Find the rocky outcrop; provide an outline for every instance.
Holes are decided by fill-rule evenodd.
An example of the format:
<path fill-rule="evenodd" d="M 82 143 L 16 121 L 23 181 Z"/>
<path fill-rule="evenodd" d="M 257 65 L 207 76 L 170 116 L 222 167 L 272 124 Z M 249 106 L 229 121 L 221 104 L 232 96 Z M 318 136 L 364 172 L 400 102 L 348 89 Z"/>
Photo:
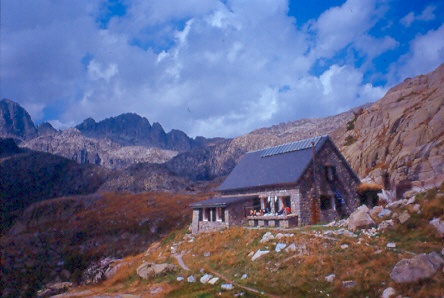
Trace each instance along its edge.
<path fill-rule="evenodd" d="M 37 126 L 38 134 L 40 136 L 53 136 L 58 134 L 58 132 L 51 124 L 47 122 L 43 122 Z"/>
<path fill-rule="evenodd" d="M 348 225 L 348 229 L 354 232 L 358 230 L 359 229 L 368 229 L 374 227 L 375 227 L 375 223 L 369 214 L 369 209 L 364 205 L 363 205 L 359 207 L 350 215 Z"/>
<path fill-rule="evenodd" d="M 433 186 L 440 185 L 444 180 L 444 63 L 431 73 L 406 80 L 402 83 L 390 89 L 385 96 L 370 107 L 357 114 L 353 120 L 349 122 L 347 126 L 337 131 L 334 135 L 341 150 L 351 165 L 361 177 L 369 176 L 380 184 L 384 184 L 384 175 L 389 175 L 388 179 L 392 187 L 404 180 L 415 181 L 419 186 L 429 185 Z"/>
<path fill-rule="evenodd" d="M 26 110 L 17 103 L 7 99 L 0 100 L 0 136 L 16 138 L 22 140 L 30 139 L 37 136 L 37 129 L 32 121 L 30 116 Z"/>
<path fill-rule="evenodd" d="M 397 263 L 390 274 L 390 276 L 395 282 L 400 283 L 405 283 L 416 282 L 433 276 L 444 263 L 444 259 L 435 252 L 427 254 L 421 254 L 414 257 L 410 259 L 403 259 Z"/>
<path fill-rule="evenodd" d="M 100 165 L 112 169 L 121 169 L 140 162 L 162 163 L 169 160 L 177 154 L 177 151 L 164 150 L 152 147 L 150 148 L 139 146 L 123 146 L 108 139 L 97 139 L 86 137 L 77 129 L 72 128 L 58 133 L 48 133 L 23 143 L 22 146 L 32 149 L 62 156 L 83 164 L 91 164 Z"/>
<path fill-rule="evenodd" d="M 144 263 L 138 267 L 136 271 L 139 276 L 144 279 L 147 279 L 170 272 L 175 271 L 176 267 L 174 265 L 165 263 L 160 264 L 150 263 Z"/>

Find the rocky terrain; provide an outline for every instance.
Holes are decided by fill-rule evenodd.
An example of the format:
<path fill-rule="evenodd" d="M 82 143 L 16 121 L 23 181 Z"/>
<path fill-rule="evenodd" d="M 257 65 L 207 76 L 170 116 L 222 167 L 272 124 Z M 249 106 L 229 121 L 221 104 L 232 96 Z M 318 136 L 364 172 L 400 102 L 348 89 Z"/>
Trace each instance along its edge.
<path fill-rule="evenodd" d="M 124 146 L 109 139 L 97 139 L 84 136 L 77 128 L 71 128 L 60 133 L 41 135 L 28 141 L 21 143 L 21 146 L 32 149 L 62 156 L 83 164 L 91 164 L 100 165 L 110 169 L 121 169 L 140 162 L 163 163 L 169 160 L 177 154 L 177 151 L 163 150 L 156 147 L 132 146 Z"/>
<path fill-rule="evenodd" d="M 388 173 L 390 182 L 393 187 L 402 181 L 408 180 L 417 186 L 432 185 L 430 186 L 440 185 L 444 180 L 444 63 L 431 73 L 407 79 L 402 83 L 390 89 L 384 97 L 357 115 L 347 126 L 340 129 L 334 134 L 335 139 L 341 150 L 355 171 L 362 177 L 369 176 L 382 185 L 384 173 Z"/>
<path fill-rule="evenodd" d="M 401 196 L 412 188 L 416 191 L 438 186 L 443 193 L 443 143 L 444 65 L 433 72 L 406 81 L 394 87 L 378 102 L 327 118 L 304 119 L 257 130 L 230 140 L 197 138 L 192 141 L 179 132 L 165 133 L 159 125 L 134 114 L 126 114 L 98 122 L 90 118 L 77 127 L 60 132 L 47 123 L 35 127 L 26 111 L 11 100 L 1 100 L 0 135 L 11 139 L 0 139 L 0 186 L 2 213 L 2 282 L 14 281 L 8 293 L 14 296 L 25 293 L 33 296 L 37 288 L 49 283 L 80 281 L 91 262 L 102 261 L 104 270 L 111 269 L 117 258 L 144 250 L 148 244 L 165 236 L 168 232 L 187 227 L 191 214 L 187 204 L 208 196 L 246 152 L 318 135 L 330 134 L 351 165 L 362 178 L 366 177 L 389 189 L 402 189 Z M 322 228 L 314 233 L 308 228 L 296 236 L 315 248 L 323 247 L 319 254 L 308 254 L 307 258 L 291 257 L 294 267 L 308 268 L 303 274 L 288 272 L 283 264 L 289 260 L 273 253 L 265 257 L 247 276 L 258 275 L 260 279 L 239 281 L 233 270 L 244 270 L 249 253 L 219 256 L 211 251 L 207 263 L 190 255 L 204 255 L 209 249 L 207 236 L 196 237 L 194 242 L 183 232 L 175 232 L 163 240 L 167 245 L 147 259 L 148 263 L 170 261 L 170 250 L 190 252 L 184 260 L 196 272 L 202 268 L 220 271 L 232 281 L 253 288 L 259 283 L 261 291 L 280 294 L 273 283 L 267 284 L 266 277 L 283 271 L 297 280 L 317 280 L 315 286 L 295 283 L 306 290 L 295 294 L 308 296 L 328 293 L 349 296 L 358 293 L 368 293 L 375 288 L 382 294 L 381 284 L 392 286 L 396 292 L 411 296 L 417 291 L 433 297 L 443 280 L 439 273 L 414 283 L 412 291 L 398 284 L 389 274 L 398 261 L 417 255 L 427 258 L 443 244 L 430 221 L 440 224 L 443 219 L 442 193 L 418 204 L 408 203 L 390 209 L 390 218 L 379 217 L 373 210 L 370 214 L 376 229 L 361 233 L 370 237 L 355 249 L 346 250 L 350 253 L 341 255 L 343 243 L 353 248 L 355 236 L 337 235 L 337 230 L 346 227 L 332 227 L 331 235 L 321 235 Z M 260 241 L 242 242 L 243 237 L 256 239 L 261 232 L 249 232 L 243 230 L 212 235 L 221 241 L 217 246 L 220 252 L 239 244 L 256 250 L 273 250 L 268 247 L 259 247 Z M 162 283 L 161 289 L 178 290 L 180 294 L 199 295 L 201 286 Z M 345 260 L 352 260 L 361 251 L 367 253 L 351 264 L 345 262 L 344 268 L 332 265 L 332 255 Z M 341 274 L 353 266 L 352 277 L 348 275 L 333 279 L 333 284 L 323 282 L 326 276 Z M 389 248 L 389 242 L 401 247 L 399 252 L 382 255 L 376 252 Z M 320 234 L 320 239 L 338 238 L 333 246 L 314 239 Z M 204 293 L 218 294 L 221 289 L 205 285 Z M 315 266 L 320 259 L 331 268 L 332 273 Z M 379 234 L 377 227 L 384 221 L 388 234 Z M 371 272 L 384 267 L 382 277 L 372 277 Z M 284 245 L 298 244 L 299 238 L 295 238 Z M 360 267 L 368 261 L 371 265 L 367 271 Z M 424 291 L 424 284 L 431 285 L 432 292 Z M 64 289 L 68 284 L 59 284 L 53 288 Z M 360 233 L 347 226 L 351 232 L 361 237 Z M 128 280 L 134 280 L 135 267 Z M 146 222 L 144 214 L 152 214 Z M 103 261 L 106 256 L 115 261 Z M 369 277 L 370 281 L 363 280 L 362 276 Z M 376 257 L 375 263 L 368 256 Z M 194 243 L 202 243 L 194 249 Z M 182 234 L 177 240 L 175 233 Z"/>
<path fill-rule="evenodd" d="M 97 122 L 90 117 L 77 126 L 63 131 L 57 131 L 48 123 L 41 123 L 36 127 L 26 110 L 18 104 L 8 99 L 3 99 L 0 103 L 0 137 L 7 138 L 14 138 L 22 147 L 54 154 L 62 156 L 80 163 L 85 163 L 99 165 L 112 169 L 121 169 L 140 162 L 161 163 L 171 159 L 179 152 L 189 151 L 193 148 L 198 148 L 216 144 L 224 139 L 220 138 L 208 139 L 202 137 L 198 137 L 194 139 L 189 138 L 184 132 L 174 129 L 167 133 L 163 129 L 161 125 L 157 122 L 151 125 L 147 119 L 135 114 L 124 114 Z"/>
<path fill-rule="evenodd" d="M 0 100 L 0 136 L 7 138 L 17 138 L 21 140 L 30 139 L 37 136 L 38 132 L 31 119 L 30 115 L 18 104 L 12 101 L 7 99 Z"/>
<path fill-rule="evenodd" d="M 195 140 L 190 138 L 183 132 L 175 129 L 167 133 L 157 121 L 151 125 L 147 119 L 136 114 L 127 113 L 118 116 L 105 119 L 97 123 L 94 119 L 88 118 L 75 127 L 83 134 L 88 137 L 96 139 L 108 139 L 123 146 L 135 146 L 154 147 L 178 151 L 187 151 L 194 147 L 198 147 L 205 143 L 205 139 L 201 138 Z"/>
<path fill-rule="evenodd" d="M 156 296 L 185 297 L 208 296 L 236 297 L 240 296 L 255 297 L 402 297 L 441 297 L 444 289 L 444 223 L 443 186 L 439 189 L 434 189 L 425 193 L 409 192 L 400 200 L 371 208 L 362 205 L 348 218 L 321 226 L 287 229 L 270 229 L 264 228 L 248 229 L 239 227 L 217 232 L 192 235 L 183 230 L 172 233 L 161 241 L 152 243 L 144 253 L 119 260 L 105 259 L 86 270 L 85 286 L 75 288 L 73 284 L 49 283 L 39 294 L 49 293 L 56 294 L 71 289 L 60 297 L 70 297 L 75 295 L 99 297 L 121 297 L 128 294 L 134 297 Z M 63 284 L 67 288 L 57 291 Z"/>

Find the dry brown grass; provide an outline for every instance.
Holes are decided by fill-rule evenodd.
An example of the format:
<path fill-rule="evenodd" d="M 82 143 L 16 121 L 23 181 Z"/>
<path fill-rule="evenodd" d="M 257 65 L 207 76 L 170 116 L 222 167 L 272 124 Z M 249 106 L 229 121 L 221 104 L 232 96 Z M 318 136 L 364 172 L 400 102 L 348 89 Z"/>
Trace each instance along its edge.
<path fill-rule="evenodd" d="M 151 287 L 162 284 L 165 289 L 162 295 L 172 297 L 213 297 L 219 295 L 220 286 L 203 285 L 198 282 L 191 284 L 174 280 L 179 275 L 186 277 L 192 274 L 198 279 L 203 275 L 201 268 L 206 272 L 216 272 L 238 284 L 281 297 L 380 297 L 384 289 L 390 286 L 395 288 L 399 295 L 413 297 L 440 297 L 444 289 L 444 276 L 440 271 L 430 279 L 410 284 L 396 284 L 389 276 L 393 266 L 403 258 L 411 258 L 413 254 L 442 250 L 443 241 L 428 223 L 429 217 L 443 211 L 444 206 L 440 196 L 431 191 L 416 200 L 421 204 L 422 214 L 413 214 L 407 223 L 376 237 L 369 237 L 362 235 L 357 238 L 342 236 L 334 236 L 335 240 L 313 236 L 331 228 L 316 226 L 280 231 L 284 233 L 293 233 L 293 236 L 260 244 L 260 239 L 268 230 L 276 235 L 280 230 L 235 227 L 221 231 L 196 235 L 188 235 L 188 229 L 174 230 L 159 242 L 151 246 L 147 254 L 135 256 L 124 260 L 134 265 L 122 268 L 116 276 L 102 284 L 98 293 L 147 293 Z M 179 269 L 177 273 L 147 281 L 143 281 L 135 275 L 135 268 L 144 260 L 157 263 L 166 262 L 177 264 L 171 253 L 173 244 L 180 251 L 186 252 L 182 259 L 192 271 L 188 272 Z M 301 252 L 274 252 L 277 241 L 288 245 L 293 243 L 298 247 L 306 247 Z M 253 262 L 250 253 L 259 250 L 269 249 L 270 253 Z M 353 280 L 358 284 L 352 288 L 344 288 L 343 281 Z M 254 297 L 258 295 L 236 287 L 236 292 L 243 291 L 246 297 Z M 326 282 L 325 277 L 330 274 L 336 274 L 333 284 Z M 396 242 L 396 249 L 390 249 L 386 247 L 387 242 Z M 394 211 L 400 213 L 413 206 L 407 206 Z M 233 292 L 226 292 L 221 297 L 232 297 Z M 348 249 L 341 248 L 342 244 L 348 244 Z M 247 274 L 247 279 L 241 279 L 242 274 Z"/>
<path fill-rule="evenodd" d="M 364 193 L 368 191 L 378 191 L 378 192 L 382 190 L 384 188 L 380 185 L 372 182 L 365 182 L 367 183 L 362 183 L 357 187 L 357 191 L 360 193 Z"/>

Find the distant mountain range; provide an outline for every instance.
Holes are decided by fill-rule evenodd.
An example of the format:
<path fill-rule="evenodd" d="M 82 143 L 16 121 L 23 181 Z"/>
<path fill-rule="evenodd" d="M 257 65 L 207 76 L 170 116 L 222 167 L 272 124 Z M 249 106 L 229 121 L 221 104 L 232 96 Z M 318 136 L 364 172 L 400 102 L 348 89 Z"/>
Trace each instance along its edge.
<path fill-rule="evenodd" d="M 91 254 L 97 259 L 112 255 L 116 256 L 143 251 L 148 244 L 175 227 L 183 227 L 191 220 L 187 202 L 206 198 L 214 193 L 214 189 L 234 167 L 246 152 L 314 136 L 329 134 L 358 175 L 384 185 L 386 189 L 440 186 L 444 181 L 444 64 L 433 72 L 410 79 L 390 89 L 384 97 L 378 101 L 331 117 L 299 120 L 259 129 L 233 139 L 192 139 L 176 129 L 167 134 L 158 123 L 150 124 L 148 120 L 135 114 L 125 114 L 98 122 L 89 118 L 76 127 L 57 132 L 48 122 L 35 126 L 26 110 L 11 100 L 0 101 L 0 168 L 1 244 L 10 257 L 1 258 L 7 274 L 0 281 L 21 293 L 26 290 L 35 291 L 45 279 L 75 280 L 92 261 Z M 174 219 L 168 215 L 170 211 L 178 213 Z M 128 208 L 122 210 L 122 203 Z"/>
<path fill-rule="evenodd" d="M 388 188 L 395 188 L 400 182 L 407 181 L 415 186 L 438 185 L 444 181 L 444 64 L 433 72 L 410 79 L 390 89 L 381 100 L 334 116 L 314 119 L 303 119 L 259 129 L 233 139 L 210 139 L 200 138 L 192 139 L 178 129 L 166 133 L 158 122 L 151 125 L 147 119 L 135 114 L 124 114 L 98 122 L 89 118 L 76 127 L 60 132 L 47 123 L 35 127 L 28 113 L 16 103 L 6 99 L 0 102 L 0 136 L 14 138 L 22 149 L 26 148 L 60 155 L 82 164 L 91 164 L 111 169 L 98 190 L 140 192 L 154 190 L 178 191 L 192 189 L 197 181 L 210 181 L 228 174 L 246 152 L 314 136 L 330 134 L 353 168 L 362 178 L 367 177 Z M 31 163 L 22 163 L 23 168 L 36 166 Z M 3 171 L 10 171 L 3 158 Z"/>

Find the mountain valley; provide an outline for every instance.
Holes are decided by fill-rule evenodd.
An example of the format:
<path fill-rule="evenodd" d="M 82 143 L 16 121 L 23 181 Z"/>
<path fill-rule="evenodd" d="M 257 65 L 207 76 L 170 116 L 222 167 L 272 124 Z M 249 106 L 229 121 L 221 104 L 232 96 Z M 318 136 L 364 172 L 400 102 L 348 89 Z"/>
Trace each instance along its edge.
<path fill-rule="evenodd" d="M 97 122 L 90 118 L 73 128 L 58 132 L 48 123 L 34 124 L 26 110 L 13 101 L 4 99 L 0 103 L 0 186 L 2 212 L 2 277 L 0 287 L 8 290 L 6 297 L 32 295 L 47 284 L 57 282 L 85 283 L 85 269 L 106 258 L 127 262 L 131 272 L 105 282 L 105 288 L 96 293 L 123 293 L 117 287 L 138 292 L 152 284 L 135 276 L 134 270 L 142 260 L 175 262 L 172 246 L 189 252 L 185 260 L 196 274 L 202 268 L 220 271 L 239 282 L 238 272 L 228 269 L 232 264 L 228 259 L 236 260 L 246 267 L 249 251 L 239 251 L 239 255 L 221 254 L 209 247 L 209 236 L 197 236 L 194 244 L 187 231 L 192 218 L 189 204 L 213 196 L 216 188 L 231 171 L 246 152 L 320 135 L 330 135 L 353 169 L 365 182 L 377 184 L 394 198 L 397 192 L 400 199 L 405 194 L 420 193 L 422 214 L 413 210 L 413 204 L 392 208 L 394 213 L 409 212 L 414 220 L 379 238 L 365 238 L 360 233 L 365 250 L 372 246 L 372 254 L 380 250 L 384 251 L 371 266 L 375 271 L 379 265 L 387 269 L 412 251 L 416 254 L 435 251 L 442 246 L 442 240 L 428 224 L 434 217 L 444 220 L 442 199 L 444 176 L 444 64 L 431 73 L 408 79 L 391 89 L 380 100 L 334 116 L 314 119 L 302 119 L 255 130 L 247 134 L 230 139 L 189 138 L 183 131 L 176 130 L 166 133 L 159 123 L 150 124 L 146 118 L 133 114 L 124 114 Z M 359 290 L 371 295 L 371 286 L 378 287 L 378 295 L 382 294 L 388 274 L 374 280 L 370 271 L 360 267 L 370 259 L 362 255 L 352 276 L 362 284 L 350 292 L 338 281 L 331 285 L 323 281 L 324 269 L 315 265 L 319 257 L 333 270 L 331 254 L 345 259 L 360 251 L 346 252 L 341 244 L 355 246 L 354 238 L 340 237 L 332 242 L 321 240 L 314 234 L 323 234 L 324 226 L 312 229 L 307 227 L 294 237 L 296 242 L 306 243 L 311 253 L 289 259 L 293 265 L 314 268 L 318 286 L 329 293 L 352 297 Z M 260 232 L 244 229 L 212 234 L 219 250 L 228 250 L 231 241 L 237 248 L 266 249 L 259 245 Z M 267 285 L 264 270 L 277 274 L 277 268 L 288 274 L 286 262 L 273 255 L 246 275 L 258 274 L 259 280 L 239 281 L 253 288 L 256 282 L 269 293 L 282 294 L 273 284 Z M 439 290 L 444 277 L 441 272 L 430 280 L 433 291 L 428 292 L 423 282 L 411 285 L 412 289 L 391 284 L 401 293 L 414 294 L 416 289 L 433 297 Z M 178 294 L 203 295 L 208 291 L 216 296 L 219 292 L 209 287 L 200 293 L 198 285 L 185 285 L 183 292 L 178 286 Z M 399 251 L 385 249 L 388 241 L 400 244 Z M 153 283 L 165 288 L 168 282 L 157 276 Z M 323 248 L 322 256 L 316 256 L 313 242 Z M 145 254 L 146 248 L 157 243 L 157 248 L 151 248 L 156 254 Z M 299 278 L 312 278 L 308 269 L 301 275 L 294 273 Z M 200 260 L 189 255 L 203 255 L 211 250 L 211 255 Z M 383 261 L 386 250 L 391 258 L 388 265 Z M 130 265 L 130 255 L 138 261 Z M 166 279 L 175 280 L 176 276 L 169 274 Z M 371 279 L 368 283 L 363 279 L 361 275 Z M 246 236 L 257 240 L 246 241 Z M 209 258 L 214 266 L 204 261 Z M 409 238 L 410 229 L 415 238 Z M 415 249 L 415 242 L 422 243 Z"/>

